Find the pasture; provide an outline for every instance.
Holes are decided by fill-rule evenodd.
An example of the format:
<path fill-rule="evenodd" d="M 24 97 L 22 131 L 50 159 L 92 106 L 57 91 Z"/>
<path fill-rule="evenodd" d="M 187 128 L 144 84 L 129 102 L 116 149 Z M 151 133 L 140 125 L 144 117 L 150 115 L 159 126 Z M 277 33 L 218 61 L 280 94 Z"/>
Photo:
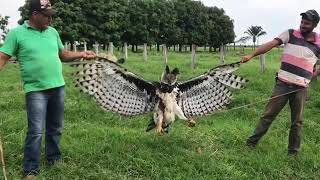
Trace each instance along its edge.
<path fill-rule="evenodd" d="M 159 179 L 163 180 L 176 179 L 269 179 L 318 179 L 320 175 L 320 158 L 319 154 L 320 130 L 319 120 L 320 110 L 319 81 L 311 85 L 304 115 L 303 138 L 301 152 L 297 157 L 287 157 L 287 150 L 288 133 L 290 125 L 290 114 L 288 106 L 284 108 L 258 146 L 253 150 L 245 147 L 245 140 L 253 132 L 266 103 L 261 101 L 269 98 L 273 88 L 275 74 L 279 67 L 281 53 L 277 48 L 266 55 L 266 69 L 265 73 L 260 73 L 258 58 L 242 65 L 236 73 L 249 80 L 247 86 L 243 89 L 233 91 L 234 99 L 227 109 L 234 108 L 248 104 L 252 105 L 235 110 L 229 110 L 204 117 L 198 117 L 196 127 L 188 128 L 185 122 L 177 120 L 173 125 L 171 131 L 163 136 L 157 136 L 153 131 L 146 134 L 145 129 L 151 117 L 151 113 L 135 117 L 123 117 L 111 112 L 105 112 L 97 106 L 92 98 L 78 91 L 72 83 L 74 79 L 71 74 L 75 69 L 64 64 L 64 74 L 66 82 L 65 117 L 64 127 L 61 145 L 63 156 L 63 160 L 53 167 L 47 167 L 43 154 L 39 179 L 122 179 Z M 8 63 L 6 67 L 0 72 L 0 134 L 4 141 L 4 147 L 6 166 L 9 179 L 22 179 L 22 169 L 23 147 L 27 125 L 23 89 L 17 64 Z M 168 62 L 171 67 L 178 67 L 181 73 L 180 80 L 184 80 L 200 74 L 219 64 L 219 54 L 199 51 L 196 56 L 197 60 L 195 71 L 190 70 L 191 58 L 190 52 L 168 52 Z M 164 65 L 161 53 L 150 51 L 147 63 L 143 61 L 142 53 L 130 53 L 129 58 L 124 65 L 129 70 L 148 80 L 159 80 Z M 233 51 L 229 51 L 225 57 L 226 63 L 238 62 L 241 56 Z M 250 52 L 251 48 L 245 51 Z"/>

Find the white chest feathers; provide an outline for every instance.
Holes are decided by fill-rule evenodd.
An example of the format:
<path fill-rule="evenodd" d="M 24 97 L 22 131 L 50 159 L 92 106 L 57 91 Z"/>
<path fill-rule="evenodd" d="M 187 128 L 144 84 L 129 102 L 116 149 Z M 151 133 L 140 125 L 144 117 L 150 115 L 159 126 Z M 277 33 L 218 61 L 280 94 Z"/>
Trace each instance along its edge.
<path fill-rule="evenodd" d="M 177 115 L 180 119 L 187 120 L 183 112 L 177 103 L 176 99 L 177 91 L 178 90 L 175 90 L 170 93 L 162 93 L 158 91 L 157 90 L 157 95 L 159 99 L 155 107 L 154 118 L 155 125 L 156 124 L 161 124 L 168 125 L 174 121 L 175 119 L 175 115 Z"/>

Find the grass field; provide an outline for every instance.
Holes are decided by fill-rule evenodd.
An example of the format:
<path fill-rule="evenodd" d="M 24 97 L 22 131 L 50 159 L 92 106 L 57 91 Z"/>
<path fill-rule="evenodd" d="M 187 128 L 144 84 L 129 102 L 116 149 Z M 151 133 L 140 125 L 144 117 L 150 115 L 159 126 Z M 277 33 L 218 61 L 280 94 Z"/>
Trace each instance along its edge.
<path fill-rule="evenodd" d="M 301 153 L 296 157 L 287 157 L 287 142 L 290 123 L 290 115 L 288 105 L 284 108 L 256 149 L 252 150 L 245 146 L 245 140 L 252 132 L 267 102 L 259 102 L 269 97 L 272 91 L 275 74 L 279 67 L 280 52 L 276 49 L 266 55 L 266 73 L 259 73 L 259 63 L 257 59 L 241 66 L 237 74 L 250 80 L 245 89 L 234 91 L 234 100 L 228 107 L 229 109 L 252 103 L 249 107 L 214 114 L 210 116 L 198 118 L 196 127 L 190 128 L 182 121 L 176 121 L 169 134 L 162 136 L 157 136 L 154 132 L 146 133 L 145 129 L 151 117 L 151 114 L 129 118 L 101 110 L 91 97 L 81 93 L 73 86 L 71 73 L 74 69 L 65 65 L 64 72 L 66 83 L 65 122 L 61 144 L 63 156 L 63 161 L 52 167 L 47 167 L 42 154 L 42 161 L 40 179 L 122 179 L 159 179 L 163 180 L 176 179 L 195 179 L 199 180 L 220 179 L 320 179 L 320 158 L 319 153 L 320 131 L 319 118 L 320 112 L 319 83 L 313 83 L 310 89 L 304 117 L 304 131 Z M 5 160 L 9 179 L 22 179 L 22 169 L 23 146 L 27 128 L 24 95 L 17 65 L 9 63 L 0 73 L 0 134 L 4 141 Z M 190 69 L 191 53 L 175 53 L 169 52 L 169 66 L 174 67 L 179 67 L 182 75 L 179 79 L 184 80 L 201 73 L 219 64 L 219 54 L 204 52 L 197 52 L 197 65 L 194 72 Z M 143 62 L 141 53 L 129 53 L 129 60 L 124 64 L 129 70 L 149 80 L 158 80 L 163 69 L 163 58 L 156 52 L 150 52 L 148 62 Z M 237 61 L 241 58 L 235 51 L 229 51 L 225 59 L 227 63 Z M 0 170 L 0 179 L 3 177 Z"/>

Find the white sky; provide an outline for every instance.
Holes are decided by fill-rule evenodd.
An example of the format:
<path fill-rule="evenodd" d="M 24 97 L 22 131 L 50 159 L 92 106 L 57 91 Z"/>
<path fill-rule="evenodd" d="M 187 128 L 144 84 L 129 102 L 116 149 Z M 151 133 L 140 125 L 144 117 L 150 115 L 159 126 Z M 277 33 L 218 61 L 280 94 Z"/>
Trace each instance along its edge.
<path fill-rule="evenodd" d="M 237 35 L 237 39 L 246 35 L 243 33 L 250 25 L 257 25 L 261 26 L 268 34 L 260 37 L 259 42 L 260 43 L 270 40 L 279 34 L 283 31 L 290 28 L 298 28 L 300 21 L 300 13 L 305 11 L 309 9 L 316 9 L 320 14 L 320 0 L 200 0 L 207 6 L 216 6 L 225 10 L 227 15 L 231 17 L 234 21 L 236 37 Z M 6 15 L 10 16 L 9 23 L 9 28 L 15 27 L 20 17 L 19 13 L 18 8 L 24 4 L 25 0 L 11 0 L 0 4 L 0 15 Z M 320 32 L 320 24 L 315 31 Z"/>

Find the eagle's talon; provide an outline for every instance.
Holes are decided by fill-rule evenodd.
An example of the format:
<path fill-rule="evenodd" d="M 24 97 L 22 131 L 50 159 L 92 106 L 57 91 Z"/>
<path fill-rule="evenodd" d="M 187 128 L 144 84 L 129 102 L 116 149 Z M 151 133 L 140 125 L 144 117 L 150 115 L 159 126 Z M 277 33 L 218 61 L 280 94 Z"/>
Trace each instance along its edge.
<path fill-rule="evenodd" d="M 191 127 L 195 127 L 196 123 L 193 119 L 188 119 L 188 126 Z"/>
<path fill-rule="evenodd" d="M 160 129 L 158 128 L 156 132 L 157 132 L 158 135 L 162 136 L 164 133 L 164 131 L 161 127 Z"/>

